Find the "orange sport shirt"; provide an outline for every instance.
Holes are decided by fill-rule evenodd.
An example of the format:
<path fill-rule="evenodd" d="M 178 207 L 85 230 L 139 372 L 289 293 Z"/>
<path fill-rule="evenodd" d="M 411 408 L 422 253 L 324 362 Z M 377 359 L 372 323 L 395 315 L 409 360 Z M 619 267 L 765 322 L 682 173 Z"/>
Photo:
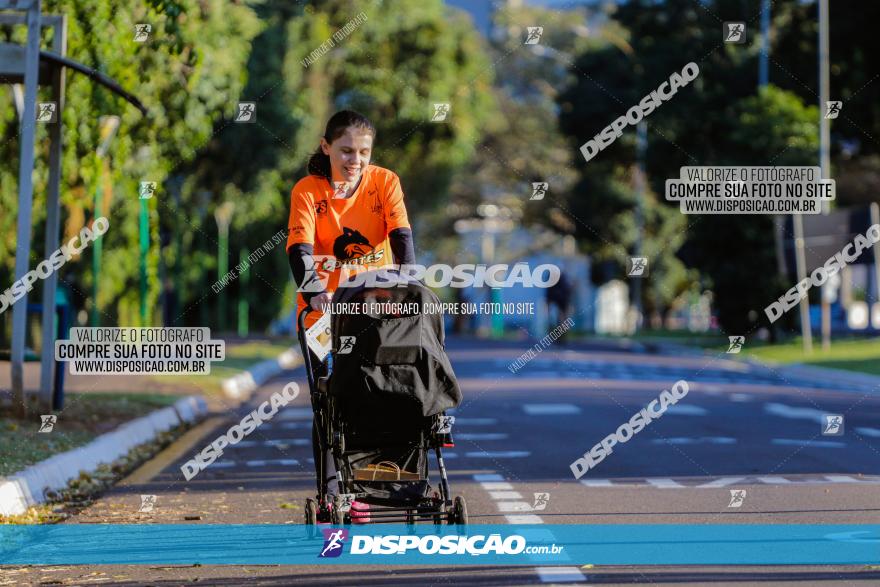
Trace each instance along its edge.
<path fill-rule="evenodd" d="M 325 177 L 310 175 L 298 181 L 292 190 L 287 250 L 297 243 L 313 244 L 314 256 L 327 255 L 335 257 L 337 269 L 328 272 L 317 271 L 320 277 L 328 276 L 326 288 L 328 293 L 334 292 L 338 286 L 341 270 L 339 263 L 366 269 L 394 264 L 388 235 L 393 229 L 410 227 L 404 203 L 404 196 L 398 176 L 390 170 L 369 164 L 364 171 L 358 188 L 348 199 L 333 198 L 334 189 Z M 306 319 L 307 328 L 321 317 L 321 312 L 311 312 Z M 303 296 L 297 294 L 297 316 L 307 306 Z"/>

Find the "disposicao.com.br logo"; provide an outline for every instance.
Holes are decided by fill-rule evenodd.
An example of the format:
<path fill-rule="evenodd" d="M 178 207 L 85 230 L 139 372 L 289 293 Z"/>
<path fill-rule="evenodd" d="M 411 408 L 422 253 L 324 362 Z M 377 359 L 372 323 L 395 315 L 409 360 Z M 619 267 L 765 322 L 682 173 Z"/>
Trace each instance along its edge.
<path fill-rule="evenodd" d="M 511 535 L 504 537 L 500 534 L 479 534 L 471 536 L 455 535 L 351 535 L 350 555 L 404 555 L 410 552 L 427 555 L 469 555 L 473 556 L 488 555 L 553 554 L 560 554 L 565 546 L 551 545 L 529 546 L 522 535 Z M 319 556 L 339 556 L 335 554 L 323 554 L 330 541 L 328 537 Z M 341 545 L 345 538 L 333 542 L 333 545 Z M 342 550 L 333 548 L 337 553 Z"/>

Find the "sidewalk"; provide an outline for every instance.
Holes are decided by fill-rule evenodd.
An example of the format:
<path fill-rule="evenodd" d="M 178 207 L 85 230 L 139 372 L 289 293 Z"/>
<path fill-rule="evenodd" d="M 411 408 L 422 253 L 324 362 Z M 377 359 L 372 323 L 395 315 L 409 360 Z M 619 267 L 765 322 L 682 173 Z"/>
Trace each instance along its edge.
<path fill-rule="evenodd" d="M 39 433 L 40 415 L 29 412 L 27 422 L 14 418 L 1 417 L 0 439 L 6 436 L 0 455 L 5 454 L 0 477 L 0 514 L 21 514 L 30 506 L 43 501 L 50 491 L 60 491 L 79 471 L 92 472 L 99 463 L 107 465 L 142 443 L 152 442 L 166 431 L 181 425 L 192 425 L 213 414 L 225 415 L 235 410 L 261 383 L 298 364 L 298 357 L 285 342 L 254 339 L 244 340 L 227 340 L 226 360 L 212 368 L 211 375 L 203 376 L 188 375 L 178 376 L 66 375 L 64 409 L 54 412 L 58 419 L 47 434 Z M 29 392 L 36 391 L 39 381 L 39 362 L 25 363 L 25 383 Z M 8 361 L 0 364 L 0 375 L 8 386 L 11 366 Z M 11 400 L 11 391 L 0 389 L 7 402 Z"/>
<path fill-rule="evenodd" d="M 67 372 L 64 381 L 64 394 L 81 393 L 132 392 L 173 396 L 204 395 L 210 411 L 226 410 L 238 403 L 220 393 L 220 381 L 268 358 L 247 351 L 260 343 L 282 345 L 282 339 L 252 338 L 248 339 L 226 338 L 226 360 L 222 364 L 214 363 L 210 375 L 165 376 L 147 375 L 73 375 Z M 0 407 L 11 401 L 11 362 L 0 360 Z M 40 362 L 25 362 L 24 367 L 24 383 L 29 395 L 38 393 L 40 381 Z M 288 346 L 293 346 L 295 341 L 291 340 Z"/>

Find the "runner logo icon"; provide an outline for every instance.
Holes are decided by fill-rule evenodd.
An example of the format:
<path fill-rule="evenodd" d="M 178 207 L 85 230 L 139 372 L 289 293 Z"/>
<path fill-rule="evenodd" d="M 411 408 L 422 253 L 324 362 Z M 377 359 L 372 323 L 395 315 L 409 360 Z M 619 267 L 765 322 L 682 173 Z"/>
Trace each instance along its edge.
<path fill-rule="evenodd" d="M 633 277 L 641 277 L 646 276 L 648 259 L 643 257 L 631 257 L 629 265 L 628 276 Z"/>
<path fill-rule="evenodd" d="M 741 22 L 724 22 L 725 37 L 724 42 L 741 44 L 746 42 L 745 29 L 745 23 Z"/>
<path fill-rule="evenodd" d="M 534 503 L 532 507 L 533 511 L 541 511 L 545 509 L 549 501 L 550 495 L 549 493 L 534 492 Z"/>
<path fill-rule="evenodd" d="M 543 32 L 543 27 L 527 27 L 527 37 L 524 44 L 535 44 L 539 43 Z"/>
<path fill-rule="evenodd" d="M 342 529 L 333 529 L 327 528 L 322 530 L 324 534 L 325 540 L 321 553 L 319 555 L 320 558 L 328 558 L 339 557 L 343 551 L 344 544 L 348 537 L 349 531 Z"/>
<path fill-rule="evenodd" d="M 842 415 L 832 414 L 826 414 L 823 416 L 824 424 L 821 435 L 838 436 L 843 434 L 844 422 L 844 418 Z"/>
<path fill-rule="evenodd" d="M 37 433 L 45 433 L 52 432 L 54 426 L 57 421 L 57 415 L 41 415 L 41 425 Z"/>
<path fill-rule="evenodd" d="M 356 336 L 340 336 L 340 347 L 336 354 L 350 354 L 356 341 Z"/>
<path fill-rule="evenodd" d="M 725 352 L 733 354 L 738 354 L 741 350 L 743 346 L 745 337 L 743 336 L 729 336 L 729 349 Z"/>
<path fill-rule="evenodd" d="M 547 192 L 549 186 L 549 182 L 532 182 L 533 190 L 532 197 L 531 195 L 530 200 L 542 200 Z"/>
<path fill-rule="evenodd" d="M 740 508 L 743 504 L 746 496 L 747 490 L 742 490 L 734 489 L 730 491 L 730 500 L 728 508 Z"/>

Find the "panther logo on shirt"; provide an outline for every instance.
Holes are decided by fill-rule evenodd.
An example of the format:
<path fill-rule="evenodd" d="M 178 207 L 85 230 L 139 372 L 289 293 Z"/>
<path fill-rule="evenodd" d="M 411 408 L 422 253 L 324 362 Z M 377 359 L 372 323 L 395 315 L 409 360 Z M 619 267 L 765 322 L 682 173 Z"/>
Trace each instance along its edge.
<path fill-rule="evenodd" d="M 350 260 L 367 254 L 371 252 L 373 248 L 368 239 L 356 230 L 347 227 L 343 227 L 343 234 L 335 239 L 333 247 L 333 254 L 339 260 Z"/>

